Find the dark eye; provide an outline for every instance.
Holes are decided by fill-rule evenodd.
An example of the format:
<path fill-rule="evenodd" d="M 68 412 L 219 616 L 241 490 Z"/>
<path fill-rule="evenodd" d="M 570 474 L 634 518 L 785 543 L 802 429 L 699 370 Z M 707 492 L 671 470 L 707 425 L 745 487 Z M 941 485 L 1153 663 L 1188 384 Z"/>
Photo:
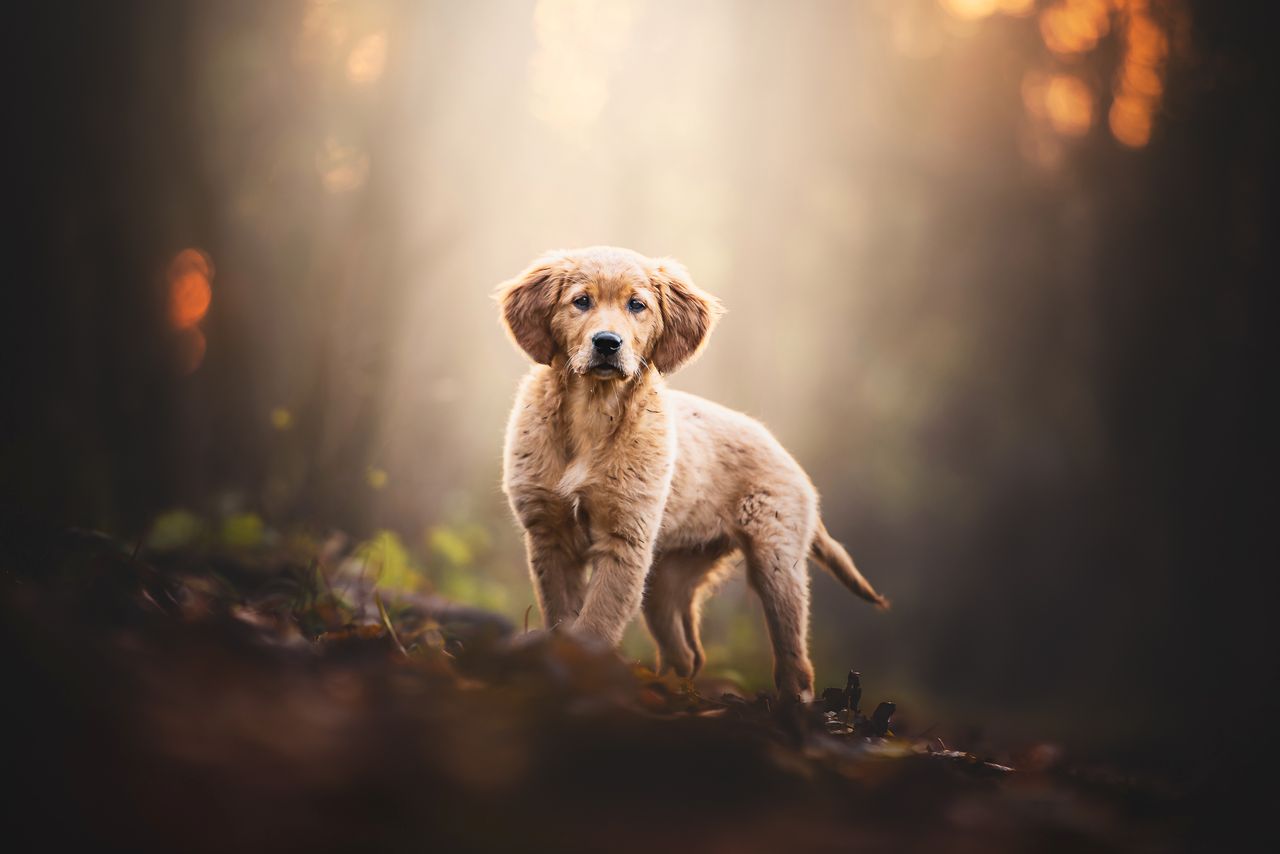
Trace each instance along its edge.
<path fill-rule="evenodd" d="M 646 306 L 643 302 L 636 298 L 631 298 L 628 303 L 628 309 L 635 314 L 645 310 Z"/>
<path fill-rule="evenodd" d="M 573 300 L 573 305 L 581 310 L 585 310 L 589 309 L 591 305 L 591 301 L 590 297 L 586 295 L 582 295 Z"/>

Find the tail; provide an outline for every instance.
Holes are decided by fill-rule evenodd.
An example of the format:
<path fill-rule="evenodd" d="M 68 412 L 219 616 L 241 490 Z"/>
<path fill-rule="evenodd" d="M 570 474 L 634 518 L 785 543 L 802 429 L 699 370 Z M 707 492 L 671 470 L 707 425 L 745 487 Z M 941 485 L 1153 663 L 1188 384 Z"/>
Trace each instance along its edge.
<path fill-rule="evenodd" d="M 877 593 L 856 567 L 852 559 L 844 547 L 829 534 L 820 519 L 817 530 L 810 552 L 812 559 L 858 596 L 874 604 L 881 609 L 887 610 L 890 606 L 889 600 Z"/>

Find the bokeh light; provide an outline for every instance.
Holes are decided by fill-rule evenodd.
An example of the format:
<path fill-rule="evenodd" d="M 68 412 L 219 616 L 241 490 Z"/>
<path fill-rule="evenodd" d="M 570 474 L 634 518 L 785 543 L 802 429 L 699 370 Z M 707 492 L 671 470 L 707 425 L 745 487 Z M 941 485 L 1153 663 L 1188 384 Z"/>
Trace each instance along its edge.
<path fill-rule="evenodd" d="M 1036 0 L 939 0 L 940 5 L 953 16 L 961 20 L 977 20 L 988 17 L 997 12 L 1014 17 L 1022 17 L 1032 14 L 1035 9 Z"/>
<path fill-rule="evenodd" d="M 1140 0 L 1131 0 L 1124 8 L 1123 53 L 1120 66 L 1115 76 L 1114 100 L 1108 115 L 1109 127 L 1116 140 L 1132 149 L 1147 145 L 1151 136 L 1155 114 L 1160 105 L 1164 90 L 1163 73 L 1169 50 L 1169 36 L 1151 16 L 1148 5 Z"/>
<path fill-rule="evenodd" d="M 1093 118 L 1093 96 L 1087 84 L 1078 76 L 1067 74 L 1057 74 L 1049 79 L 1044 90 L 1044 100 L 1045 112 L 1052 127 L 1060 133 L 1069 136 L 1080 136 L 1087 132 L 1091 126 Z"/>
<path fill-rule="evenodd" d="M 538 0 L 534 13 L 534 30 L 537 47 L 529 64 L 530 109 L 536 117 L 584 147 L 589 144 L 588 133 L 608 102 L 611 78 L 620 61 L 635 14 L 635 4 L 629 0 Z"/>
<path fill-rule="evenodd" d="M 1084 53 L 1093 50 L 1101 38 L 1109 32 L 1111 11 L 1106 0 L 1064 0 L 1046 9 L 1040 16 L 1040 27 L 1046 46 L 1054 53 L 1067 56 Z"/>
<path fill-rule="evenodd" d="M 958 18 L 968 20 L 974 20 L 986 17 L 996 12 L 1000 5 L 999 0 L 940 0 L 942 7 Z"/>
<path fill-rule="evenodd" d="M 213 274 L 213 267 L 207 255 L 199 250 L 190 248 L 178 253 L 171 263 L 168 271 L 169 319 L 171 326 L 175 329 L 181 330 L 193 327 L 203 319 L 209 309 L 212 298 L 211 281 Z"/>
<path fill-rule="evenodd" d="M 1082 137 L 1092 127 L 1099 112 L 1105 110 L 1112 138 L 1130 148 L 1144 147 L 1150 140 L 1164 92 L 1164 75 L 1171 42 L 1176 38 L 1184 54 L 1188 51 L 1189 14 L 1184 0 L 1165 0 L 1153 6 L 1148 0 L 1057 0 L 1039 9 L 1036 26 L 1051 61 L 1023 72 L 1021 96 L 1032 129 L 1019 132 L 1019 147 L 1027 160 L 1045 168 L 1056 168 L 1061 162 L 1062 148 L 1044 135 L 1047 131 L 1060 137 Z M 998 14 L 1027 18 L 1037 12 L 1037 4 L 1028 0 L 940 0 L 940 5 L 954 18 L 971 22 Z M 931 31 L 904 7 L 895 7 L 892 40 L 903 53 L 923 56 L 929 53 L 914 49 L 918 33 Z M 1100 77 L 1112 80 L 1111 104 L 1095 82 Z M 1120 54 L 1118 63 L 1104 44 L 1119 44 Z"/>
<path fill-rule="evenodd" d="M 387 35 L 384 31 L 365 36 L 355 44 L 348 57 L 346 67 L 348 77 L 351 81 L 362 84 L 372 83 L 378 80 L 384 72 L 387 58 Z"/>
<path fill-rule="evenodd" d="M 1149 104 L 1143 99 L 1122 94 L 1113 101 L 1108 117 L 1110 130 L 1117 140 L 1130 147 L 1137 148 L 1145 145 L 1150 141 L 1152 118 Z"/>

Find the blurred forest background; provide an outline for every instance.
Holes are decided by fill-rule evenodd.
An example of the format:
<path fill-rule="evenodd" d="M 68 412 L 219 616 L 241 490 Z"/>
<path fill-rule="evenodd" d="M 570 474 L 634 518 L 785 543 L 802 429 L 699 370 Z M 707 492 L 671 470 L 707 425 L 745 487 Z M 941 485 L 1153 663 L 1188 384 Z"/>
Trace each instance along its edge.
<path fill-rule="evenodd" d="M 820 685 L 841 684 L 850 665 L 865 671 L 916 721 L 974 722 L 1007 739 L 1038 738 L 1158 762 L 1166 746 L 1211 752 L 1199 734 L 1212 719 L 1240 740 L 1259 732 L 1274 683 L 1263 517 L 1269 474 L 1270 325 L 1261 294 L 1275 278 L 1273 159 L 1277 150 L 1268 33 L 1237 4 L 1171 0 L 920 0 L 848 2 L 195 2 L 35 3 L 11 22 L 9 205 L 1 478 L 9 533 L 78 524 L 159 549 L 197 541 L 247 547 L 338 530 L 377 543 L 424 586 L 519 619 L 534 600 L 499 481 L 503 422 L 524 362 L 500 331 L 490 291 L 542 250 L 606 242 L 678 259 L 730 308 L 705 355 L 672 383 L 760 417 L 802 462 L 823 494 L 828 525 L 896 608 L 882 616 L 815 574 L 813 643 Z M 765 686 L 770 666 L 760 613 L 738 582 L 717 597 L 706 632 L 711 670 Z M 652 655 L 638 625 L 627 639 L 629 655 Z"/>

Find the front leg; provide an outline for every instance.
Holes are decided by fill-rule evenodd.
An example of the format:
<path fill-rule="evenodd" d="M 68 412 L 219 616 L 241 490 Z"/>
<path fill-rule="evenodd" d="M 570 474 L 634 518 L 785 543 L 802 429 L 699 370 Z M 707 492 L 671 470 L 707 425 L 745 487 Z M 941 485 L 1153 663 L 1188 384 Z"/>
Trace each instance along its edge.
<path fill-rule="evenodd" d="M 639 611 L 646 577 L 652 561 L 657 524 L 657 512 L 647 514 L 636 512 L 640 519 L 603 519 L 600 524 L 592 524 L 592 543 L 588 555 L 594 570 L 589 583 L 581 613 L 574 627 L 576 633 L 584 637 L 598 639 L 615 648 L 620 642 L 627 624 Z"/>
<path fill-rule="evenodd" d="M 582 550 L 567 540 L 562 533 L 538 528 L 526 530 L 525 541 L 532 581 L 537 595 L 545 629 L 552 629 L 561 624 L 571 624 L 582 610 L 585 583 L 586 557 Z"/>

